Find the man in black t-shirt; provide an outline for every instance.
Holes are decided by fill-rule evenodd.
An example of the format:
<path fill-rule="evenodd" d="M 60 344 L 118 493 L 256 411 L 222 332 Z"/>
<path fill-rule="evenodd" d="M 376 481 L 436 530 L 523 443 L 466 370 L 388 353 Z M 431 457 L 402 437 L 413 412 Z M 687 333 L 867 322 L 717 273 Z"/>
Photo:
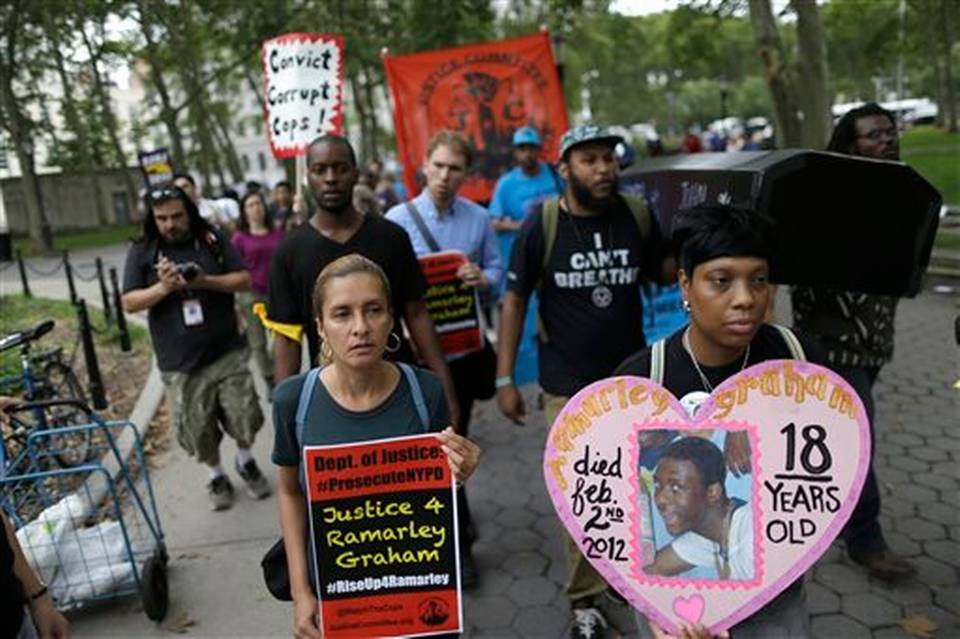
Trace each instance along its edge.
<path fill-rule="evenodd" d="M 147 194 L 143 236 L 131 246 L 125 262 L 123 304 L 125 312 L 148 310 L 149 328 L 178 440 L 183 448 L 209 468 L 208 494 L 213 510 L 229 509 L 233 501 L 233 488 L 220 464 L 219 445 L 224 431 L 237 441 L 236 468 L 252 497 L 260 499 L 270 494 L 269 486 L 249 451 L 263 420 L 248 364 L 249 354 L 237 327 L 233 293 L 250 288 L 250 277 L 237 250 L 201 216 L 195 204 L 182 189 L 172 186 L 153 189 Z"/>
<path fill-rule="evenodd" d="M 546 400 L 544 413 L 551 424 L 570 396 L 592 382 L 609 376 L 622 360 L 643 347 L 641 279 L 659 281 L 672 277 L 657 225 L 642 201 L 628 201 L 616 192 L 618 167 L 613 148 L 623 139 L 602 126 L 586 125 L 569 130 L 561 140 L 559 172 L 566 185 L 563 196 L 546 202 L 526 218 L 514 245 L 503 304 L 498 346 L 497 401 L 503 414 L 521 424 L 526 417 L 524 403 L 511 378 L 529 296 L 536 289 L 540 298 L 539 373 Z M 607 589 L 607 584 L 580 553 L 575 543 L 567 536 L 568 582 L 566 590 L 575 616 L 572 637 L 600 637 L 607 623 L 595 604 L 595 597 Z"/>
<path fill-rule="evenodd" d="M 402 318 L 422 360 L 440 377 L 454 424 L 459 421 L 459 408 L 448 368 L 424 300 L 427 285 L 406 231 L 398 225 L 376 216 L 365 216 L 353 207 L 352 195 L 358 176 L 355 152 L 346 138 L 327 134 L 311 142 L 307 153 L 307 179 L 315 210 L 308 221 L 290 233 L 281 243 L 271 259 L 268 301 L 268 324 L 275 334 L 275 378 L 277 383 L 301 371 L 301 335 L 306 332 L 311 362 L 317 362 L 321 352 L 312 306 L 312 292 L 317 277 L 324 266 L 342 256 L 356 252 L 372 260 L 382 267 L 390 282 L 393 312 L 397 318 Z M 399 331 L 394 358 L 413 363 L 413 353 Z"/>

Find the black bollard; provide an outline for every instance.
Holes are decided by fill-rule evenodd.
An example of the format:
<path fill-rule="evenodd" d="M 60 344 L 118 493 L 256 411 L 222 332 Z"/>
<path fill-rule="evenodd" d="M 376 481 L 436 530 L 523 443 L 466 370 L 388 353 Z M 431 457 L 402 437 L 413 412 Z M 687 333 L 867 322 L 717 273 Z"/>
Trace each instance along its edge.
<path fill-rule="evenodd" d="M 110 301 L 104 275 L 103 263 L 101 258 L 97 257 L 95 261 L 97 274 L 102 300 L 104 317 L 106 325 L 112 324 L 112 317 Z"/>
<path fill-rule="evenodd" d="M 85 301 L 81 298 L 76 304 L 82 343 L 89 382 L 88 386 L 94 408 L 99 410 L 107 409 L 108 405 L 105 395 L 103 383 L 100 371 Z"/>
<path fill-rule="evenodd" d="M 22 252 L 18 249 L 16 253 L 16 257 L 23 290 L 23 295 L 28 298 L 32 297 L 32 293 L 29 286 L 25 264 L 22 256 Z"/>
<path fill-rule="evenodd" d="M 120 334 L 121 348 L 122 352 L 130 352 L 132 349 L 131 339 L 129 334 L 121 301 L 121 294 L 119 289 L 117 271 L 115 267 L 110 267 L 109 272 L 113 295 L 114 306 L 116 313 L 117 326 Z"/>
<path fill-rule="evenodd" d="M 73 274 L 72 267 L 69 260 L 69 255 L 67 250 L 64 250 L 62 256 L 63 263 L 65 268 L 66 275 L 70 296 L 70 300 L 72 304 L 76 305 L 78 301 Z"/>

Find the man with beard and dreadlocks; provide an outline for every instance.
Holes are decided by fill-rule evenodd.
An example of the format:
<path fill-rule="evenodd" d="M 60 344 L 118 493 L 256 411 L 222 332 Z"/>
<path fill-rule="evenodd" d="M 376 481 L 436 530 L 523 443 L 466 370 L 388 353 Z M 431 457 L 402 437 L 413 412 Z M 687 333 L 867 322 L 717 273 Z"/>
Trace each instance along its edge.
<path fill-rule="evenodd" d="M 618 166 L 614 148 L 623 139 L 605 127 L 585 124 L 571 129 L 561 138 L 559 172 L 566 186 L 559 198 L 550 198 L 526 218 L 513 247 L 499 333 L 497 377 L 497 401 L 503 414 L 519 424 L 527 418 L 524 402 L 512 378 L 527 302 L 534 289 L 539 292 L 539 380 L 545 396 L 545 417 L 550 425 L 571 395 L 593 382 L 610 376 L 624 358 L 645 345 L 642 323 L 641 279 L 672 282 L 675 270 L 654 218 L 641 198 L 620 195 L 617 191 Z M 597 607 L 597 597 L 607 590 L 607 584 L 580 552 L 573 540 L 566 536 L 568 580 L 566 590 L 574 615 L 571 636 L 602 638 L 607 621 Z"/>
<path fill-rule="evenodd" d="M 307 149 L 307 169 L 308 195 L 313 212 L 308 221 L 287 235 L 271 259 L 267 317 L 263 323 L 275 333 L 275 383 L 301 372 L 301 335 L 306 332 L 311 362 L 317 362 L 321 350 L 312 307 L 312 292 L 318 275 L 327 264 L 345 255 L 357 253 L 372 260 L 383 269 L 389 280 L 394 312 L 404 321 L 421 360 L 441 379 L 453 423 L 459 420 L 459 406 L 451 377 L 424 299 L 426 283 L 407 233 L 402 227 L 379 216 L 363 214 L 352 205 L 353 191 L 359 177 L 355 152 L 347 139 L 334 135 L 324 135 L 314 140 Z M 414 362 L 413 352 L 398 329 L 393 335 L 388 351 L 395 360 Z"/>

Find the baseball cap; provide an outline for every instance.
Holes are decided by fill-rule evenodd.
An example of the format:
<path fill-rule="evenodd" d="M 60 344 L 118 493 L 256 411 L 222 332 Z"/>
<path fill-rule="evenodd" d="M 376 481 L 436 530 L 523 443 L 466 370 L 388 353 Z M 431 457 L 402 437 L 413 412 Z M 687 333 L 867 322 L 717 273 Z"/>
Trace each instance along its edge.
<path fill-rule="evenodd" d="M 562 137 L 560 143 L 559 157 L 562 159 L 569 150 L 577 146 L 588 142 L 603 141 L 609 141 L 612 146 L 624 141 L 622 137 L 606 126 L 593 124 L 584 124 L 569 129 Z"/>
<path fill-rule="evenodd" d="M 527 145 L 531 145 L 539 147 L 543 145 L 537 132 L 534 128 L 527 126 L 518 129 L 514 132 L 512 140 L 513 146 Z"/>

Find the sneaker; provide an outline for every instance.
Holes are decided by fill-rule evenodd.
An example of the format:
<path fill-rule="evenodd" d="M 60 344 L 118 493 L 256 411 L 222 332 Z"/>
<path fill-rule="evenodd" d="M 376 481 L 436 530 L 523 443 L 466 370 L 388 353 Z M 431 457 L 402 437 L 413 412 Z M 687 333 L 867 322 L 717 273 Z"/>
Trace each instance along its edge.
<path fill-rule="evenodd" d="M 862 550 L 852 547 L 848 547 L 848 554 L 852 561 L 867 569 L 869 575 L 876 578 L 889 583 L 897 583 L 905 581 L 915 576 L 917 572 L 916 567 L 895 553 L 889 547 L 885 546 L 879 549 L 871 550 Z"/>
<path fill-rule="evenodd" d="M 252 459 L 241 467 L 238 461 L 235 459 L 235 466 L 238 473 L 244 481 L 246 485 L 248 495 L 254 499 L 262 499 L 270 495 L 271 491 L 270 487 L 266 479 L 262 474 L 255 461 Z"/>
<path fill-rule="evenodd" d="M 207 483 L 207 489 L 212 511 L 216 511 L 229 509 L 232 505 L 234 500 L 234 490 L 232 484 L 225 475 L 221 475 Z"/>
<path fill-rule="evenodd" d="M 462 588 L 467 589 L 474 587 L 477 583 L 478 579 L 478 571 L 469 546 L 461 543 L 459 560 L 460 566 L 460 582 Z"/>
<path fill-rule="evenodd" d="M 571 632 L 571 639 L 601 639 L 605 636 L 608 625 L 607 621 L 599 609 L 592 607 L 587 607 L 583 608 L 575 608 L 572 610 L 574 617 Z"/>

